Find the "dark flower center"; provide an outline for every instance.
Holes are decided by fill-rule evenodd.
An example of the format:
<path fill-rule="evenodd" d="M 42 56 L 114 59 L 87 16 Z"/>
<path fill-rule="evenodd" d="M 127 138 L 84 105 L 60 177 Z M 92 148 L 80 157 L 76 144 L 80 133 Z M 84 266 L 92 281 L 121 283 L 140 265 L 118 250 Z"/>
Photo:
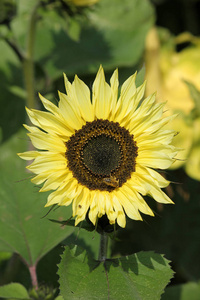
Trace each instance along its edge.
<path fill-rule="evenodd" d="M 87 143 L 83 148 L 83 161 L 85 165 L 92 173 L 105 176 L 108 176 L 112 173 L 110 172 L 114 170 L 119 166 L 121 158 L 121 152 L 119 146 L 119 145 L 115 139 L 104 134 L 94 137 L 90 140 Z"/>
<path fill-rule="evenodd" d="M 74 133 L 66 144 L 66 156 L 68 164 L 68 168 L 72 171 L 73 175 L 78 181 L 81 184 L 87 187 L 91 190 L 111 191 L 121 186 L 131 177 L 131 173 L 135 171 L 135 160 L 137 156 L 137 147 L 133 137 L 125 128 L 120 126 L 119 123 L 111 122 L 107 120 L 98 119 L 92 122 L 88 122 L 79 130 Z"/>

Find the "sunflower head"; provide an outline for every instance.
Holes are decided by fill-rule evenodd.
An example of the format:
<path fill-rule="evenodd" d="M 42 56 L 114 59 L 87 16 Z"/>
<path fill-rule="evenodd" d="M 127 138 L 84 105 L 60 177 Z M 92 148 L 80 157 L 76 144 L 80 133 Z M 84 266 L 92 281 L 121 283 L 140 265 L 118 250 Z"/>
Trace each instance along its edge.
<path fill-rule="evenodd" d="M 93 85 L 91 95 L 88 87 L 76 75 L 72 84 L 64 75 L 65 80 L 66 94 L 58 92 L 60 100 L 57 106 L 40 95 L 40 98 L 47 112 L 33 109 L 26 109 L 33 126 L 24 126 L 29 131 L 28 135 L 37 150 L 18 154 L 22 158 L 28 160 L 34 160 L 27 168 L 37 175 L 33 177 L 32 182 L 42 186 L 40 191 L 52 191 L 48 198 L 46 206 L 55 204 L 69 206 L 72 202 L 72 214 L 75 219 L 75 225 L 87 218 L 95 225 L 100 219 L 108 225 L 117 223 L 121 228 L 126 226 L 126 215 L 133 220 L 142 220 L 140 212 L 153 216 L 153 212 L 143 198 L 147 194 L 160 203 L 173 203 L 161 189 L 168 186 L 169 182 L 153 169 L 166 169 L 172 164 L 177 151 L 170 143 L 174 135 L 174 131 L 163 128 L 173 117 L 163 117 L 163 103 L 155 103 L 155 94 L 149 96 L 142 101 L 145 89 L 145 83 L 137 88 L 135 84 L 136 74 L 128 78 L 122 85 L 119 97 L 118 96 L 118 70 L 114 71 L 110 81 L 110 85 L 106 83 L 103 68 L 100 67 Z"/>

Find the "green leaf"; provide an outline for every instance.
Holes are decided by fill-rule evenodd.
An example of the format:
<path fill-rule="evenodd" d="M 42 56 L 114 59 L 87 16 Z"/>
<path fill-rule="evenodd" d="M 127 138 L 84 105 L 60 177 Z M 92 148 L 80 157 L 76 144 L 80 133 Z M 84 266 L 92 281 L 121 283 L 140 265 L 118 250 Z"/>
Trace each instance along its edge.
<path fill-rule="evenodd" d="M 10 283 L 10 284 L 2 286 L 0 286 L 0 297 L 6 298 L 19 299 L 25 300 L 30 299 L 30 298 L 26 289 L 24 286 L 18 283 Z"/>
<path fill-rule="evenodd" d="M 75 225 L 75 221 L 74 219 L 70 219 L 62 221 L 51 219 L 49 219 L 51 222 L 61 224 L 63 226 L 67 226 L 74 227 Z M 78 228 L 79 227 L 88 231 L 94 231 L 95 229 L 94 225 L 92 225 L 85 221 L 83 221 L 79 224 Z"/>
<path fill-rule="evenodd" d="M 98 259 L 100 238 L 100 233 L 99 235 L 96 231 L 92 233 L 86 230 L 82 230 L 82 228 L 76 228 L 75 232 L 64 241 L 63 244 L 66 246 L 72 245 L 76 245 L 86 250 L 88 254 L 94 258 L 94 259 Z M 108 251 L 110 254 L 110 243 L 108 243 Z"/>
<path fill-rule="evenodd" d="M 107 299 L 112 300 L 124 299 L 129 300 L 159 300 L 162 293 L 165 287 L 168 283 L 174 272 L 170 269 L 169 263 L 163 256 L 152 252 L 142 252 L 128 256 L 123 257 L 116 259 L 111 259 L 101 262 L 93 259 L 81 248 L 77 246 L 73 246 L 71 247 L 66 247 L 62 257 L 58 272 L 59 276 L 60 290 L 61 294 L 65 300 L 72 299 L 82 299 L 95 300 L 93 299 L 103 300 Z"/>
<path fill-rule="evenodd" d="M 58 298 L 57 296 L 55 300 L 63 300 L 65 299 L 61 296 L 58 296 Z"/>
<path fill-rule="evenodd" d="M 143 83 L 145 79 L 145 72 L 146 70 L 144 65 L 139 71 L 136 78 L 136 85 L 137 87 L 143 84 Z"/>
<path fill-rule="evenodd" d="M 199 300 L 200 296 L 200 282 L 196 283 L 197 282 L 190 282 L 185 284 L 179 285 L 177 285 L 170 287 L 167 288 L 165 293 L 162 297 L 161 299 L 164 300 Z"/>
<path fill-rule="evenodd" d="M 101 0 L 93 11 L 89 9 L 85 11 L 86 16 L 78 16 L 77 21 L 77 27 L 81 29 L 79 40 L 73 39 L 67 34 L 65 27 L 58 30 L 55 23 L 48 26 L 42 18 L 38 23 L 35 48 L 36 60 L 38 64 L 43 66 L 47 75 L 52 79 L 57 79 L 64 70 L 68 76 L 76 74 L 96 73 L 101 63 L 106 70 L 110 70 L 119 67 L 132 66 L 138 63 L 142 56 L 144 48 L 145 38 L 148 31 L 154 23 L 154 12 L 153 7 L 148 0 L 123 0 Z"/>
<path fill-rule="evenodd" d="M 16 153 L 25 151 L 28 147 L 27 143 L 27 139 L 24 130 L 14 136 L 0 147 L 0 169 L 4 170 L 0 177 L 0 251 L 14 252 L 18 253 L 29 266 L 34 264 L 44 256 L 48 252 L 73 232 L 73 228 L 67 227 L 63 228 L 60 226 L 51 222 L 46 218 L 41 218 L 47 213 L 48 209 L 43 207 L 45 206 L 48 194 L 46 193 L 39 193 L 37 188 L 30 181 L 31 173 L 25 173 L 25 162 L 18 157 Z M 57 219 L 63 220 L 70 217 L 71 213 L 71 208 L 63 207 L 51 212 L 51 217 Z"/>
<path fill-rule="evenodd" d="M 0 60 L 0 92 L 1 90 L 0 105 L 1 108 L 0 113 L 0 126 L 2 129 L 2 139 L 5 140 L 7 139 L 20 128 L 22 123 L 23 123 L 25 118 L 24 105 L 25 105 L 24 101 L 19 94 L 13 93 L 13 86 L 18 86 L 18 90 L 22 89 L 23 83 L 23 78 L 21 66 L 19 61 L 16 55 L 9 45 L 8 47 L 6 42 L 0 39 L 0 47 L 1 51 Z"/>
<path fill-rule="evenodd" d="M 25 51 L 27 44 L 28 32 L 30 25 L 30 21 L 32 14 L 34 10 L 38 5 L 40 1 L 38 0 L 28 0 L 30 1 L 24 0 L 18 0 L 17 3 L 17 14 L 11 23 L 11 30 L 15 39 L 17 42 L 18 46 Z"/>
<path fill-rule="evenodd" d="M 2 263 L 3 262 L 6 260 L 9 260 L 11 258 L 12 254 L 9 252 L 0 252 L 0 266 Z"/>
<path fill-rule="evenodd" d="M 189 90 L 191 96 L 194 102 L 195 107 L 192 112 L 193 116 L 196 117 L 200 117 L 200 91 L 198 90 L 197 89 L 191 82 L 183 81 L 186 83 Z"/>
<path fill-rule="evenodd" d="M 0 3 L 0 24 L 5 23 L 10 21 L 15 14 L 16 12 L 16 4 L 14 0 L 1 0 Z"/>

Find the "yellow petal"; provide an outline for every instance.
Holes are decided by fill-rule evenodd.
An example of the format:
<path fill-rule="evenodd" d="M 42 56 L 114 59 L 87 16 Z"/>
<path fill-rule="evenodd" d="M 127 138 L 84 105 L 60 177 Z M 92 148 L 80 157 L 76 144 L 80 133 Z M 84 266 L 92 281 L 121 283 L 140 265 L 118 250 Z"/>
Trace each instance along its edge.
<path fill-rule="evenodd" d="M 25 152 L 16 154 L 21 158 L 25 160 L 32 160 L 36 158 L 37 156 L 42 155 L 37 151 L 29 151 Z"/>
<path fill-rule="evenodd" d="M 47 110 L 55 115 L 59 116 L 60 118 L 60 113 L 59 108 L 50 101 L 48 100 L 39 93 L 39 95 L 40 99 L 43 104 L 43 105 Z"/>
<path fill-rule="evenodd" d="M 66 147 L 62 139 L 52 135 L 44 133 L 45 132 L 39 132 L 37 133 L 29 133 L 28 135 L 30 138 L 34 146 L 39 149 L 48 150 L 52 152 L 54 151 L 62 153 L 65 153 L 66 151 Z"/>
<path fill-rule="evenodd" d="M 40 192 L 44 192 L 52 190 L 55 190 L 61 185 L 68 180 L 72 178 L 72 176 L 71 172 L 67 172 L 66 170 L 59 170 L 48 176 L 46 181 L 43 186 L 40 190 Z"/>
<path fill-rule="evenodd" d="M 141 165 L 142 166 L 146 166 L 152 168 L 156 168 L 165 169 L 170 167 L 173 162 L 173 159 L 169 157 L 169 156 L 164 153 L 156 152 L 153 153 L 153 152 L 148 153 L 148 151 L 144 154 L 146 155 L 139 154 L 137 158 L 137 164 Z"/>
<path fill-rule="evenodd" d="M 77 104 L 79 108 L 80 113 L 85 121 L 86 121 L 90 122 L 94 120 L 94 111 L 90 98 L 90 91 L 86 84 L 82 81 L 76 76 L 75 75 L 75 79 L 72 85 L 73 100 L 74 99 L 76 99 Z"/>
<path fill-rule="evenodd" d="M 112 106 L 115 104 L 113 103 L 117 103 L 118 95 L 119 80 L 118 79 L 118 69 L 116 69 L 113 73 L 110 80 L 112 95 L 113 101 L 111 102 L 113 102 Z"/>
<path fill-rule="evenodd" d="M 73 134 L 73 131 L 65 124 L 55 116 L 52 114 L 48 112 L 45 112 L 37 110 L 31 110 L 27 109 L 27 112 L 32 123 L 37 126 L 41 128 L 47 132 L 57 134 L 63 135 L 70 136 Z"/>
<path fill-rule="evenodd" d="M 150 208 L 139 193 L 135 190 L 134 189 L 131 185 L 127 184 L 124 184 L 123 186 L 123 190 L 126 194 L 130 200 L 129 200 L 132 205 L 137 209 L 141 211 L 142 213 L 147 214 L 153 216 L 155 216 Z"/>
<path fill-rule="evenodd" d="M 138 209 L 136 209 L 130 201 L 129 198 L 129 196 L 127 196 L 123 188 L 122 189 L 118 189 L 118 190 L 116 193 L 115 191 L 113 192 L 118 198 L 120 203 L 124 209 L 128 217 L 135 220 L 142 220 L 141 216 L 138 211 Z"/>
<path fill-rule="evenodd" d="M 66 161 L 63 157 L 62 155 L 50 153 L 46 153 L 42 156 L 38 156 L 32 164 L 27 167 L 29 170 L 37 174 L 48 171 L 52 170 L 61 170 L 66 168 Z"/>
<path fill-rule="evenodd" d="M 109 85 L 105 82 L 105 77 L 104 72 L 102 67 L 100 67 L 95 80 L 93 84 L 92 102 L 93 102 L 95 112 L 95 116 L 100 119 L 107 119 L 109 115 L 111 107 L 111 99 L 112 101 L 111 94 L 111 89 Z"/>
<path fill-rule="evenodd" d="M 80 129 L 83 125 L 84 123 L 81 117 L 78 113 L 77 108 L 76 106 L 73 106 L 73 103 L 70 103 L 70 100 L 67 95 L 60 92 L 58 92 L 60 100 L 59 103 L 59 108 L 61 112 L 63 117 L 65 120 L 67 125 L 71 128 L 73 128 L 73 134 L 74 132 L 74 131 Z"/>
<path fill-rule="evenodd" d="M 126 220 L 124 211 L 120 202 L 117 196 L 113 193 L 112 194 L 112 198 L 113 206 L 116 212 L 117 216 L 117 222 L 120 227 L 124 228 L 126 225 Z"/>

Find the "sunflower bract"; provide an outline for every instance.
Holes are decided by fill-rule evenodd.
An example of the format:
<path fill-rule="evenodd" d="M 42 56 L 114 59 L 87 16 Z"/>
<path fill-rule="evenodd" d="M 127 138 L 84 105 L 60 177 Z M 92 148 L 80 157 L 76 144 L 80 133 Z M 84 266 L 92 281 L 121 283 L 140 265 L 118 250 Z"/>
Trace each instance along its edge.
<path fill-rule="evenodd" d="M 88 87 L 76 75 L 72 84 L 64 75 L 66 94 L 60 93 L 58 107 L 40 95 L 41 100 L 46 110 L 42 111 L 31 109 L 26 109 L 33 126 L 25 126 L 32 143 L 38 150 L 19 153 L 20 157 L 26 160 L 34 160 L 27 168 L 36 175 L 32 180 L 33 184 L 43 185 L 40 191 L 52 191 L 48 197 L 47 206 L 55 204 L 67 206 L 71 204 L 76 225 L 88 216 L 91 222 L 95 225 L 99 218 L 106 214 L 110 224 L 118 223 L 123 228 L 126 224 L 126 215 L 130 218 L 136 220 L 142 220 L 141 213 L 153 216 L 153 212 L 143 198 L 147 194 L 160 203 L 173 203 L 170 199 L 161 189 L 168 186 L 169 182 L 153 169 L 166 169 L 173 163 L 177 150 L 170 144 L 175 133 L 173 130 L 166 130 L 165 126 L 174 116 L 163 117 L 163 103 L 155 103 L 155 94 L 151 95 L 142 101 L 145 89 L 145 83 L 137 88 L 135 84 L 136 74 L 128 78 L 123 84 L 118 99 L 118 70 L 114 71 L 110 81 L 110 85 L 106 83 L 103 68 L 100 67 L 93 85 L 91 95 Z"/>

